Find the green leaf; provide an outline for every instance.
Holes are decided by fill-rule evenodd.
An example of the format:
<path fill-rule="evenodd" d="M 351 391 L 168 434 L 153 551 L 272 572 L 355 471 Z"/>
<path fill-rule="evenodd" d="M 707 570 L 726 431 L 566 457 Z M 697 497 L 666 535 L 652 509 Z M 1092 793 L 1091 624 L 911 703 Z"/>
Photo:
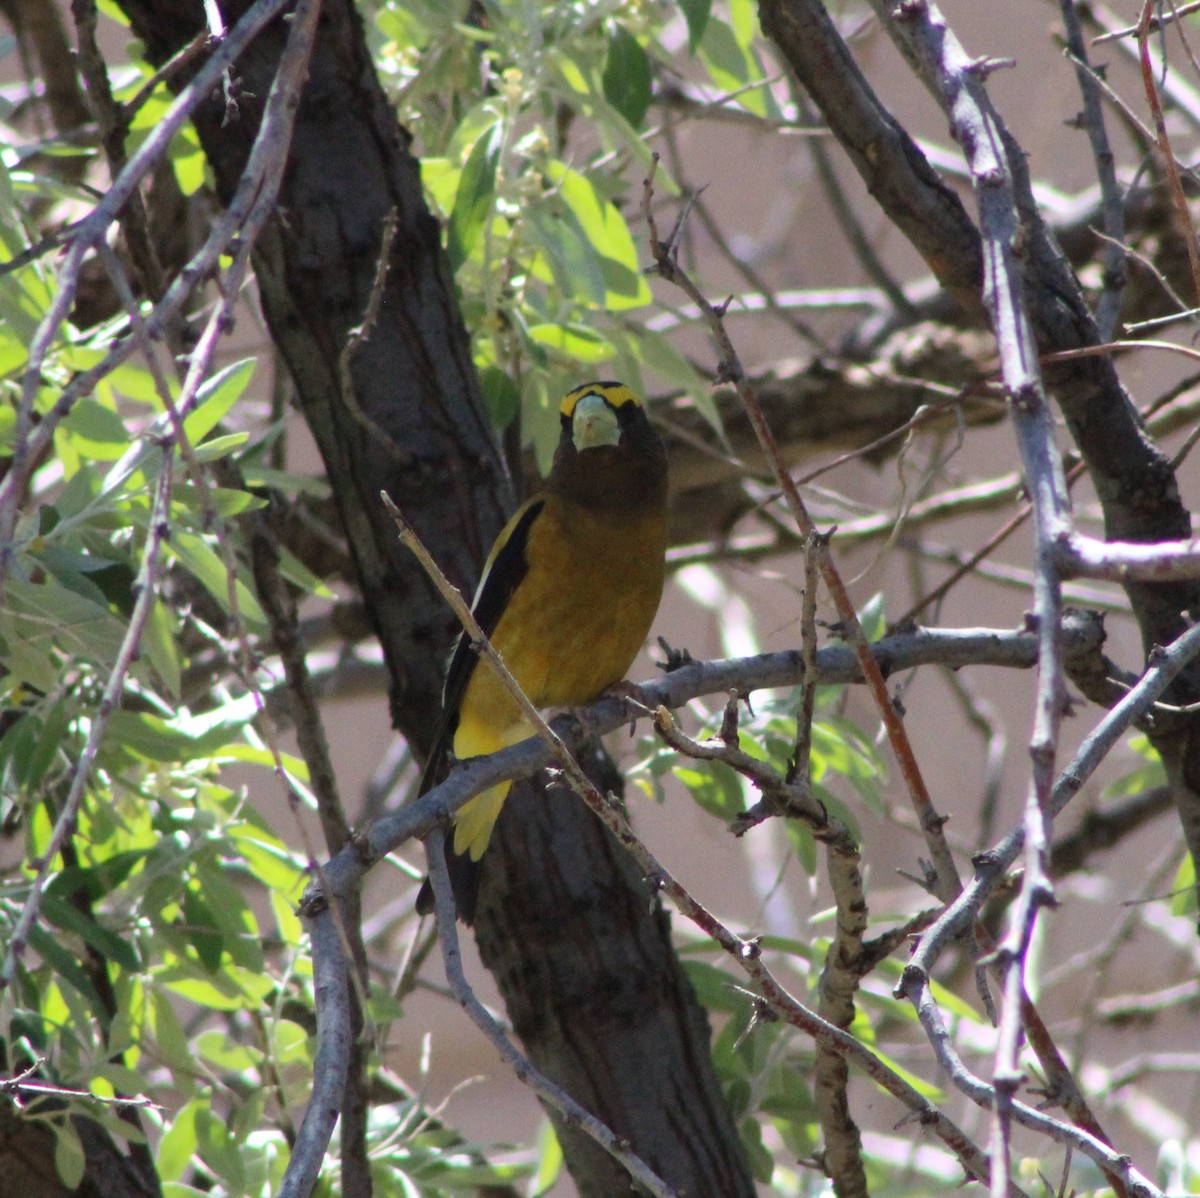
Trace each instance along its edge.
<path fill-rule="evenodd" d="M 605 97 L 636 130 L 641 127 L 651 100 L 651 70 L 650 59 L 639 41 L 622 26 L 618 26 L 610 38 L 607 56 L 602 76 L 602 84 Z"/>
<path fill-rule="evenodd" d="M 82 1145 L 75 1127 L 70 1121 L 55 1121 L 50 1124 L 55 1136 L 54 1158 L 57 1174 L 67 1189 L 71 1191 L 78 1189 L 84 1178 L 86 1160 Z"/>
<path fill-rule="evenodd" d="M 28 583 L 19 579 L 9 579 L 5 609 L 0 610 L 0 657 L 7 648 L 9 669 L 36 690 L 51 693 L 59 686 L 55 651 L 105 667 L 111 664 L 119 648 L 124 632 L 122 625 L 104 605 L 59 585 Z"/>
<path fill-rule="evenodd" d="M 602 197 L 591 179 L 555 160 L 546 166 L 547 177 L 555 183 L 558 193 L 575 219 L 579 235 L 591 247 L 589 270 L 598 265 L 602 281 L 602 295 L 593 302 L 611 312 L 645 306 L 650 300 L 649 288 L 641 273 L 635 243 L 623 215 L 615 205 Z M 576 286 L 564 290 L 564 295 L 574 293 L 586 298 L 597 285 L 588 280 L 589 292 L 584 292 Z"/>
<path fill-rule="evenodd" d="M 1177 916 L 1190 916 L 1195 923 L 1196 905 L 1196 866 L 1191 854 L 1185 851 L 1182 855 L 1181 863 L 1174 880 L 1170 905 L 1172 913 Z"/>
<path fill-rule="evenodd" d="M 108 1021 L 108 1009 L 97 993 L 90 979 L 72 953 L 67 949 L 41 925 L 36 924 L 29 930 L 29 945 L 54 969 L 60 983 L 66 983 L 88 1004 L 94 1017 L 104 1023 Z"/>
<path fill-rule="evenodd" d="M 774 1170 L 774 1160 L 771 1153 L 763 1143 L 761 1126 L 756 1118 L 751 1117 L 742 1121 L 740 1127 L 740 1136 L 748 1157 L 752 1174 L 757 1181 L 765 1185 L 770 1185 Z"/>
<path fill-rule="evenodd" d="M 143 635 L 141 644 L 158 676 L 172 697 L 178 699 L 182 688 L 182 668 L 179 653 L 178 630 L 174 615 L 157 597 L 151 607 Z"/>
<path fill-rule="evenodd" d="M 428 157 L 420 159 L 421 179 L 431 207 L 436 213 L 446 216 L 452 211 L 457 185 L 462 173 L 458 167 L 447 159 L 442 157 Z"/>
<path fill-rule="evenodd" d="M 504 429 L 516 419 L 520 409 L 520 395 L 519 390 L 505 371 L 495 366 L 489 366 L 480 372 L 480 382 L 484 400 L 493 423 L 499 429 Z"/>
<path fill-rule="evenodd" d="M 691 766 L 676 766 L 672 772 L 685 786 L 696 802 L 707 812 L 726 822 L 730 821 L 745 810 L 745 799 L 740 776 L 722 761 L 702 762 L 698 762 Z"/>
<path fill-rule="evenodd" d="M 224 563 L 214 550 L 197 534 L 176 531 L 166 545 L 173 556 L 180 560 L 221 606 L 226 612 L 230 612 L 228 576 Z M 255 596 L 241 581 L 236 580 L 235 589 L 240 614 L 254 631 L 265 631 L 267 620 Z"/>
<path fill-rule="evenodd" d="M 176 1076 L 182 1077 L 187 1075 L 192 1065 L 193 1055 L 189 1041 L 174 1007 L 172 998 L 155 987 L 151 994 L 150 1014 L 153 1022 L 154 1041 L 158 1054 Z M 161 1168 L 161 1148 L 159 1162 Z"/>
<path fill-rule="evenodd" d="M 293 1021 L 286 1019 L 279 1019 L 271 1025 L 271 1052 L 276 1064 L 286 1064 L 294 1061 L 309 1064 L 311 1060 L 313 1045 L 306 1029 Z"/>
<path fill-rule="evenodd" d="M 707 1010 L 723 1012 L 739 1018 L 744 1022 L 750 1012 L 750 999 L 744 991 L 736 987 L 741 983 L 721 969 L 705 961 L 685 960 L 684 968 L 698 999 Z"/>
<path fill-rule="evenodd" d="M 195 1099 L 184 1106 L 162 1137 L 155 1156 L 155 1164 L 158 1175 L 164 1182 L 177 1181 L 188 1168 L 198 1147 L 196 1128 L 196 1115 L 198 1110 L 208 1110 L 208 1100 Z"/>
<path fill-rule="evenodd" d="M 47 884 L 46 893 L 64 900 L 81 891 L 93 902 L 100 900 L 120 886 L 146 857 L 146 850 L 138 849 L 116 853 L 93 865 L 64 868 Z"/>
<path fill-rule="evenodd" d="M 15 408 L 3 405 L 0 409 L 0 451 L 6 455 L 11 455 L 14 441 L 17 419 Z M 4 344 L 0 344 L 0 375 L 7 373 L 8 369 L 4 361 L 4 347 L 10 339 L 4 338 Z M 25 355 L 25 350 L 21 349 L 22 361 Z M 2 330 L 0 330 L 0 337 L 4 336 Z M 13 366 L 21 364 L 17 362 Z"/>
<path fill-rule="evenodd" d="M 689 53 L 694 55 L 704 36 L 711 11 L 712 0 L 679 0 L 682 9 L 687 23 L 689 39 Z"/>
<path fill-rule="evenodd" d="M 109 741 L 147 760 L 168 763 L 182 763 L 211 756 L 236 737 L 256 713 L 252 695 L 246 695 L 200 715 L 192 715 L 186 712 L 170 720 L 145 712 L 120 710 L 113 713 L 109 728 Z"/>
<path fill-rule="evenodd" d="M 212 438 L 193 450 L 196 461 L 203 462 L 213 461 L 227 456 L 235 449 L 249 441 L 249 433 L 242 431 Z"/>
<path fill-rule="evenodd" d="M 228 866 L 224 863 L 215 868 L 209 860 L 200 865 L 197 875 L 203 900 L 214 928 L 220 933 L 222 950 L 238 966 L 253 974 L 261 972 L 263 967 L 262 947 L 255 918 L 239 888 L 232 879 Z"/>
<path fill-rule="evenodd" d="M 554 196 L 533 208 L 527 214 L 528 225 L 549 266 L 549 277 L 563 298 L 576 300 L 593 307 L 603 307 L 607 289 L 599 255 L 572 210 Z M 536 261 L 532 273 L 544 279 L 548 276 Z"/>
<path fill-rule="evenodd" d="M 11 725 L 0 739 L 0 778 L 6 789 L 18 790 L 29 794 L 36 788 L 36 781 L 31 781 L 31 763 L 36 753 L 41 735 L 41 720 L 35 712 L 30 711 L 22 716 L 13 719 Z"/>
<path fill-rule="evenodd" d="M 245 490 L 220 487 L 209 487 L 208 496 L 219 516 L 226 518 L 267 507 L 267 500 Z M 200 510 L 201 499 L 196 489 L 190 483 L 175 487 L 174 497 L 184 506 L 196 511 Z M 242 433 L 214 439 L 206 443 L 198 453 L 199 460 L 211 460 L 203 452 L 219 442 L 237 438 L 239 443 L 244 442 L 249 434 Z"/>
<path fill-rule="evenodd" d="M 200 1155 L 205 1162 L 225 1183 L 222 1188 L 228 1193 L 243 1193 L 245 1189 L 245 1163 L 240 1148 L 225 1121 L 207 1107 L 197 1111 L 196 1124 Z"/>
<path fill-rule="evenodd" d="M 608 360 L 612 355 L 612 345 L 589 328 L 576 324 L 545 323 L 530 327 L 529 334 L 533 340 L 576 362 L 591 365 Z"/>
<path fill-rule="evenodd" d="M 251 464 L 243 466 L 243 480 L 248 488 L 271 488 L 288 495 L 298 494 L 308 495 L 318 499 L 328 499 L 331 493 L 330 487 L 324 479 L 306 475 L 291 473 Z"/>
<path fill-rule="evenodd" d="M 281 546 L 279 566 L 280 572 L 285 579 L 308 594 L 327 599 L 335 598 L 333 591 L 290 550 Z"/>
<path fill-rule="evenodd" d="M 158 979 L 164 987 L 200 1006 L 215 1010 L 230 1011 L 259 1008 L 276 983 L 274 978 L 253 973 L 232 965 L 209 977 L 202 978 L 196 975 L 193 967 L 180 965 L 162 970 Z"/>
<path fill-rule="evenodd" d="M 539 1133 L 539 1146 L 536 1171 L 533 1178 L 533 1192 L 535 1198 L 552 1188 L 560 1175 L 564 1164 L 564 1155 L 553 1126 L 548 1120 L 544 1120 Z"/>
<path fill-rule="evenodd" d="M 738 93 L 736 103 L 755 115 L 765 118 L 777 119 L 780 115 L 779 109 L 765 84 L 765 74 L 755 52 L 748 42 L 740 39 L 730 25 L 714 17 L 707 22 L 703 39 L 699 47 L 699 54 L 714 84 L 724 92 Z M 750 87 L 758 82 L 764 86 Z"/>
<path fill-rule="evenodd" d="M 452 272 L 456 273 L 478 244 L 491 212 L 501 143 L 501 125 L 495 124 L 479 136 L 466 160 L 459 182 L 447 230 L 447 250 Z"/>
<path fill-rule="evenodd" d="M 182 905 L 188 943 L 194 949 L 201 964 L 211 973 L 215 973 L 220 966 L 223 954 L 223 940 L 212 909 L 197 888 L 189 886 L 184 894 Z"/>
<path fill-rule="evenodd" d="M 863 605 L 858 614 L 863 633 L 869 643 L 882 639 L 887 630 L 883 592 L 877 592 Z"/>
<path fill-rule="evenodd" d="M 248 357 L 225 367 L 210 378 L 201 386 L 197 394 L 196 407 L 184 421 L 184 431 L 192 445 L 197 446 L 228 413 L 244 392 L 255 370 L 256 360 Z"/>
<path fill-rule="evenodd" d="M 127 451 L 133 438 L 123 422 L 116 412 L 93 399 L 84 398 L 77 401 L 63 421 L 60 427 L 68 436 L 73 448 L 82 457 L 105 461 L 116 461 Z"/>
<path fill-rule="evenodd" d="M 43 711 L 31 710 L 14 720 L 0 742 L 0 777 L 7 773 L 15 787 L 30 796 L 36 792 L 46 774 L 64 748 L 70 716 L 65 701 L 59 700 Z"/>
<path fill-rule="evenodd" d="M 146 712 L 118 710 L 111 716 L 106 746 L 131 753 L 145 760 L 166 763 L 184 762 L 200 755 L 193 738 L 173 728 L 163 719 Z"/>
<path fill-rule="evenodd" d="M 43 910 L 48 920 L 59 928 L 76 933 L 102 957 L 115 961 L 124 968 L 134 972 L 140 968 L 141 962 L 133 946 L 111 931 L 103 927 L 92 917 L 70 903 L 46 894 L 43 899 Z"/>
<path fill-rule="evenodd" d="M 194 1042 L 195 1052 L 206 1061 L 221 1070 L 242 1073 L 256 1069 L 262 1063 L 263 1055 L 260 1050 L 235 1042 L 225 1031 L 214 1030 L 202 1033 Z"/>
<path fill-rule="evenodd" d="M 802 1070 L 797 1067 L 797 1062 L 789 1060 L 772 1070 L 768 1084 L 760 1103 L 760 1109 L 773 1117 L 806 1124 L 814 1120 L 817 1115 L 817 1108 Z"/>
<path fill-rule="evenodd" d="M 302 864 L 283 843 L 267 832 L 248 824 L 239 824 L 228 828 L 229 836 L 237 846 L 252 877 L 272 892 L 288 894 L 298 891 L 306 883 L 306 874 Z"/>

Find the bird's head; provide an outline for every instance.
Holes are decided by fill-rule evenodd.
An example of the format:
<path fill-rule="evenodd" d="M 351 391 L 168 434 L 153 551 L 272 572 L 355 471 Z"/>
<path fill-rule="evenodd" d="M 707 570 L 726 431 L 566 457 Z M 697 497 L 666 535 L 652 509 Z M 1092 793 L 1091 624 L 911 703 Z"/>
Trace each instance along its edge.
<path fill-rule="evenodd" d="M 564 397 L 560 409 L 564 437 L 569 434 L 576 450 L 580 452 L 605 446 L 614 447 L 619 445 L 623 428 L 644 413 L 641 401 L 632 390 L 619 382 L 591 382 L 575 389 Z"/>
<path fill-rule="evenodd" d="M 664 507 L 666 496 L 666 453 L 662 442 L 650 422 L 641 398 L 628 387 L 616 381 L 586 383 L 566 394 L 560 406 L 562 433 L 548 487 L 583 506 L 633 510 Z"/>

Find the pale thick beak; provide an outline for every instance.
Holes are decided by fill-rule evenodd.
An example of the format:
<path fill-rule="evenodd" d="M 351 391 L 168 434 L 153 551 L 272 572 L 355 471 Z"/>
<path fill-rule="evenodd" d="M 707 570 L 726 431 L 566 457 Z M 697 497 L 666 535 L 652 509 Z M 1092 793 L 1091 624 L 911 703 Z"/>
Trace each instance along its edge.
<path fill-rule="evenodd" d="M 602 397 L 595 393 L 586 395 L 577 402 L 572 419 L 572 436 L 577 451 L 604 446 L 616 446 L 620 439 L 620 429 L 616 413 Z"/>

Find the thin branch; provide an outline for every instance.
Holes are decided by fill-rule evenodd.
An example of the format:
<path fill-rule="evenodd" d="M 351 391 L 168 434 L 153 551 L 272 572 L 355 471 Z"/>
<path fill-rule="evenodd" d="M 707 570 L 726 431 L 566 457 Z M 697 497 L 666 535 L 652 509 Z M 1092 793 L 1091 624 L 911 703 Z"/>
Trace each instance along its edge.
<path fill-rule="evenodd" d="M 1114 1178 L 1131 1198 L 1166 1198 L 1162 1191 L 1132 1166 L 1130 1158 L 1119 1153 L 1091 1133 L 1049 1116 L 1022 1103 L 1012 1100 L 1004 1103 L 1008 1118 L 1084 1155 L 1098 1164 L 1107 1177 Z M 917 997 L 917 1014 L 942 1068 L 948 1074 L 956 1087 L 982 1108 L 995 1112 L 998 1108 L 997 1091 L 969 1071 L 953 1047 L 949 1033 L 929 989 L 925 987 Z M 1013 1182 L 1005 1181 L 1006 1192 L 1011 1195 Z"/>
<path fill-rule="evenodd" d="M 349 978 L 352 967 L 339 928 L 339 922 L 331 905 L 339 902 L 335 894 L 307 904 L 301 911 L 308 921 L 314 974 L 313 987 L 317 1020 L 316 1049 L 313 1064 L 313 1088 L 277 1198 L 308 1198 L 316 1185 L 327 1148 L 341 1110 L 353 1047 L 353 1024 Z"/>
<path fill-rule="evenodd" d="M 426 839 L 426 853 L 435 897 L 439 938 L 445 972 L 455 999 L 493 1046 L 506 1066 L 545 1103 L 557 1110 L 569 1125 L 577 1126 L 624 1166 L 633 1180 L 656 1198 L 679 1198 L 678 1193 L 665 1182 L 638 1156 L 629 1150 L 627 1142 L 542 1074 L 505 1034 L 473 992 L 464 974 L 457 934 L 455 903 L 445 859 L 444 834 L 441 828 L 434 828 Z"/>
<path fill-rule="evenodd" d="M 297 1146 L 281 1198 L 307 1198 L 335 1120 L 323 1095 L 343 1093 L 350 1047 L 323 1043 L 321 1036 L 343 1035 L 349 1019 L 342 940 L 328 908 L 342 895 L 356 893 L 364 874 L 378 861 L 409 839 L 425 837 L 474 796 L 499 781 L 530 775 L 553 758 L 543 740 L 533 737 L 509 749 L 459 764 L 445 780 L 418 801 L 373 823 L 324 866 L 301 906 L 311 923 L 318 978 L 331 979 L 317 989 L 318 1001 L 333 1003 L 328 1017 L 319 1021 L 318 1067 L 313 1101 L 297 1139 Z M 1028 668 L 1036 661 L 1037 639 L 1027 632 L 910 630 L 871 644 L 871 651 L 886 673 L 933 661 L 962 665 L 979 662 Z M 677 707 L 702 694 L 795 685 L 804 679 L 803 655 L 795 651 L 726 662 L 694 663 L 638 687 L 651 704 Z M 830 1037 L 860 1067 L 899 1097 L 958 1154 L 971 1176 L 983 1177 L 986 1159 L 960 1130 L 853 1038 L 806 1012 L 788 996 L 790 1020 L 810 1033 Z M 628 724 L 637 713 L 626 700 L 608 697 L 574 713 L 575 725 L 596 736 Z M 819 650 L 816 661 L 817 677 L 823 683 L 862 681 L 857 657 L 848 647 L 838 645 Z M 1067 649 L 1083 655 L 1097 653 L 1102 637 L 1099 622 L 1072 616 L 1062 634 Z M 719 938 L 758 979 L 771 977 L 759 968 L 756 948 L 727 932 Z M 720 926 L 682 890 L 667 890 L 710 935 Z M 770 979 L 773 995 L 781 1003 L 786 992 Z M 613 818 L 611 808 L 601 800 L 605 819 Z M 565 716 L 557 722 L 564 731 L 573 721 Z"/>
<path fill-rule="evenodd" d="M 1200 9 L 1200 0 L 1191 0 L 1191 2 L 1180 5 L 1172 5 L 1172 11 L 1162 15 L 1153 14 L 1146 25 L 1146 30 L 1156 32 L 1161 28 Z M 1093 44 L 1098 45 L 1118 39 L 1138 36 L 1142 29 L 1142 22 L 1111 30 L 1093 39 Z"/>
<path fill-rule="evenodd" d="M 1052 809 L 1054 816 L 1061 812 L 1128 729 L 1148 714 L 1175 676 L 1200 653 L 1200 625 L 1193 626 L 1169 647 L 1156 653 L 1138 683 L 1101 719 L 1057 778 L 1052 793 Z M 1017 827 L 989 850 L 975 857 L 976 875 L 962 894 L 922 937 L 906 967 L 895 993 L 912 998 L 913 988 L 925 984 L 944 949 L 978 916 L 983 904 L 1022 850 L 1025 829 Z"/>
<path fill-rule="evenodd" d="M 1076 67 L 1076 77 L 1083 101 L 1083 111 L 1078 121 L 1086 131 L 1091 145 L 1100 190 L 1106 245 L 1102 294 L 1094 315 L 1100 340 L 1108 340 L 1116 330 L 1126 279 L 1124 240 L 1124 208 L 1116 173 L 1114 156 L 1108 139 L 1096 76 L 1090 67 L 1075 0 L 1061 0 L 1061 10 L 1065 26 L 1067 47 Z"/>
<path fill-rule="evenodd" d="M 130 125 L 139 111 L 150 98 L 159 85 L 168 85 L 204 53 L 213 49 L 215 44 L 208 30 L 201 30 L 190 42 L 173 55 L 148 77 L 140 88 L 123 106 L 123 118 L 126 126 Z"/>
<path fill-rule="evenodd" d="M 853 644 L 912 801 L 933 862 L 932 889 L 945 902 L 962 890 L 958 872 L 942 831 L 944 818 L 935 810 L 900 717 L 887 691 L 886 683 L 871 654 L 845 586 L 830 556 L 822 559 L 822 574 L 846 636 Z M 653 156 L 650 175 L 643 184 L 643 209 L 649 230 L 654 272 L 680 287 L 707 317 L 709 328 L 720 352 L 719 377 L 734 384 L 802 537 L 816 531 L 797 488 L 784 466 L 773 434 L 764 417 L 762 408 L 748 383 L 737 354 L 724 326 L 724 308 L 714 308 L 678 263 L 675 236 L 661 242 L 651 208 L 654 171 L 658 158 Z M 677 222 L 676 229 L 686 214 L 686 206 Z"/>
<path fill-rule="evenodd" d="M 830 814 L 811 793 L 803 731 L 798 732 L 801 743 L 785 778 L 740 748 L 737 730 L 737 692 L 730 697 L 719 737 L 702 744 L 683 734 L 666 708 L 659 707 L 654 716 L 655 729 L 668 745 L 690 758 L 720 761 L 746 778 L 760 791 L 763 800 L 733 822 L 730 830 L 740 836 L 761 820 L 755 810 L 801 821 L 823 847 L 836 908 L 834 933 L 826 953 L 819 985 L 818 1016 L 848 1033 L 855 1016 L 855 996 L 862 979 L 879 962 L 877 952 L 867 952 L 864 940 L 869 919 L 861 865 L 861 850 L 850 828 Z M 813 1091 L 824 1142 L 821 1161 L 840 1198 L 866 1197 L 868 1190 L 863 1164 L 861 1133 L 851 1114 L 848 1099 L 849 1061 L 837 1047 L 818 1038 L 812 1079 Z M 815 593 L 818 555 L 825 550 L 818 540 L 810 539 L 807 588 Z M 803 686 L 806 697 L 815 691 L 814 669 Z M 816 605 L 805 591 L 806 626 L 811 619 L 810 608 Z M 806 719 L 803 700 L 797 728 L 804 728 Z M 811 696 L 807 705 L 807 728 L 811 730 Z"/>
<path fill-rule="evenodd" d="M 1061 537 L 1053 549 L 1063 577 L 1083 577 L 1124 583 L 1130 580 L 1157 581 L 1192 579 L 1200 578 L 1200 538 L 1144 544 L 1135 542 L 1106 542 L 1075 533 Z"/>
<path fill-rule="evenodd" d="M 1144 0 L 1137 33 L 1138 57 L 1145 91 L 1150 108 L 1158 144 L 1166 170 L 1168 187 L 1177 216 L 1177 225 L 1186 245 L 1192 278 L 1194 297 L 1200 304 L 1200 245 L 1183 188 L 1178 165 L 1166 125 L 1149 46 L 1150 23 L 1156 0 Z"/>
<path fill-rule="evenodd" d="M 836 221 L 867 278 L 882 291 L 897 314 L 910 321 L 915 318 L 915 311 L 905 294 L 902 286 L 889 272 L 872 245 L 853 206 L 850 202 L 836 173 L 825 143 L 819 139 L 814 139 L 806 146 L 816 168 L 818 179 Z"/>
<path fill-rule="evenodd" d="M 80 69 L 86 84 L 86 93 L 98 121 L 103 149 L 111 177 L 117 179 L 127 163 L 125 140 L 130 128 L 125 109 L 113 97 L 106 63 L 97 42 L 98 14 L 94 0 L 72 0 L 71 9 L 76 28 Z M 149 233 L 146 208 L 140 191 L 135 188 L 129 192 L 128 201 L 119 215 L 127 246 L 143 291 L 155 302 L 162 297 L 164 282 L 162 267 Z"/>

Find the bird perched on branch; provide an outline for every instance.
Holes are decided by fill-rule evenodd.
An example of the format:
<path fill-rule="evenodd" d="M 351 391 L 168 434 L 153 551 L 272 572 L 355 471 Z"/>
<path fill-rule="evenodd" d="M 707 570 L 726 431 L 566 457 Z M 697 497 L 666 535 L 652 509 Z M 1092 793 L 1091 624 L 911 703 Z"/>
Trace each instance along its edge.
<path fill-rule="evenodd" d="M 491 549 L 473 604 L 473 613 L 515 679 L 536 707 L 584 705 L 624 678 L 647 635 L 661 597 L 667 541 L 667 456 L 638 395 L 618 382 L 592 382 L 572 390 L 560 403 L 561 437 L 544 489 L 517 509 Z M 421 782 L 422 794 L 443 778 L 450 749 L 458 760 L 495 752 L 528 738 L 534 732 L 500 678 L 464 633 L 453 652 L 445 684 L 443 720 Z M 473 921 L 477 863 L 487 846 L 511 783 L 503 782 L 481 793 L 459 809 L 447 851 L 460 917 Z M 427 880 L 416 905 L 423 914 L 432 909 L 432 894 Z"/>

